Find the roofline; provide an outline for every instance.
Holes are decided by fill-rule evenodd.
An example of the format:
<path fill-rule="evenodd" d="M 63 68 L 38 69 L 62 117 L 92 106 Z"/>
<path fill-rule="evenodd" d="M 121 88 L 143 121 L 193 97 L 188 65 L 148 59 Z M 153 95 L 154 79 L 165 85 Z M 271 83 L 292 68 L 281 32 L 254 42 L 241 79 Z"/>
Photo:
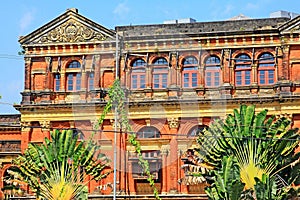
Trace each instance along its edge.
<path fill-rule="evenodd" d="M 181 25 L 194 24 L 206 24 L 223 23 L 231 23 L 237 21 L 237 22 L 248 21 L 257 21 L 268 20 L 272 20 L 274 21 L 280 19 L 286 19 L 287 23 L 290 19 L 291 18 L 283 17 L 277 17 L 275 18 L 263 18 L 251 19 L 233 20 L 229 20 L 213 21 L 199 22 L 181 23 L 166 24 L 162 23 L 154 24 L 144 24 L 132 25 L 116 26 L 115 29 L 116 30 L 120 28 L 139 27 L 145 26 L 147 27 L 158 26 L 162 25 L 166 27 L 171 26 L 169 27 Z"/>
<path fill-rule="evenodd" d="M 115 35 L 116 33 L 114 30 L 110 29 L 107 28 L 103 26 L 80 14 L 73 9 L 67 9 L 66 11 L 57 17 L 53 19 L 47 23 L 43 25 L 35 30 L 24 36 L 20 36 L 18 40 L 18 41 L 21 45 L 26 42 L 26 40 L 30 38 L 32 34 L 33 35 L 36 35 L 41 32 L 41 29 L 45 29 L 46 28 L 51 27 L 51 25 L 55 23 L 55 21 L 59 20 L 59 19 L 64 17 L 66 15 L 75 15 L 80 18 L 84 20 L 82 21 L 88 21 L 88 22 L 93 24 L 94 27 L 97 27 L 105 30 L 103 31 L 111 35 Z"/>

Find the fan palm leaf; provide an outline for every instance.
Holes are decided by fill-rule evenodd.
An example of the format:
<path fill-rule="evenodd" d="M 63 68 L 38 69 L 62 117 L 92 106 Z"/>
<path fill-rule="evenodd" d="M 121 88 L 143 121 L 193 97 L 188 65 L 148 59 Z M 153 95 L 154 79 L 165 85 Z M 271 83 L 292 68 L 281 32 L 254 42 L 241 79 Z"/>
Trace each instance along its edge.
<path fill-rule="evenodd" d="M 51 140 L 45 138 L 45 143 L 40 145 L 34 144 L 30 144 L 24 154 L 17 157 L 13 162 L 18 168 L 18 172 L 13 172 L 15 179 L 21 180 L 27 183 L 33 191 L 34 191 L 40 196 L 50 200 L 52 199 L 59 200 L 75 199 L 84 193 L 88 181 L 95 180 L 100 180 L 106 177 L 110 172 L 103 173 L 104 169 L 109 166 L 109 159 L 98 159 L 97 154 L 99 147 L 91 141 L 77 141 L 78 137 L 72 130 L 65 130 L 61 131 L 55 130 L 51 132 Z M 91 176 L 89 180 L 85 177 Z M 103 153 L 101 157 L 106 157 Z"/>

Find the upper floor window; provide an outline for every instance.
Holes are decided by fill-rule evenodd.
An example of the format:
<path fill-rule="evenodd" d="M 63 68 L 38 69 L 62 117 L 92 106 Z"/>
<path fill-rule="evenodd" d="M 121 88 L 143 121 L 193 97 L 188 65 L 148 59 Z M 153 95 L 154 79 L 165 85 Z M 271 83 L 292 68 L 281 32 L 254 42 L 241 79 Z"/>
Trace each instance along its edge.
<path fill-rule="evenodd" d="M 235 58 L 235 84 L 238 86 L 246 86 L 251 84 L 251 58 L 246 54 L 241 54 Z"/>
<path fill-rule="evenodd" d="M 142 59 L 138 59 L 133 62 L 131 70 L 131 88 L 134 89 L 141 89 L 145 88 L 146 84 L 146 70 L 145 65 L 146 67 L 146 62 Z"/>
<path fill-rule="evenodd" d="M 160 138 L 160 134 L 159 130 L 154 127 L 146 127 L 142 128 L 142 129 L 138 131 L 137 136 L 139 138 Z"/>
<path fill-rule="evenodd" d="M 68 73 L 66 74 L 67 80 L 66 78 L 67 86 L 67 91 L 71 92 L 73 91 L 77 91 L 81 90 L 81 74 L 79 70 L 77 73 L 77 70 L 74 72 Z M 70 62 L 67 67 L 68 69 L 79 69 L 81 68 L 81 64 L 77 61 L 74 60 Z"/>
<path fill-rule="evenodd" d="M 157 58 L 153 64 L 153 72 L 152 74 L 153 88 L 157 89 L 158 88 L 167 88 L 168 80 L 168 63 L 166 59 L 164 58 Z"/>
<path fill-rule="evenodd" d="M 95 76 L 94 78 L 94 73 L 92 72 L 91 71 L 88 75 L 88 90 L 92 90 L 96 87 L 94 87 L 94 83 L 95 81 L 94 80 Z"/>
<path fill-rule="evenodd" d="M 197 87 L 198 83 L 199 76 L 198 65 L 198 60 L 193 56 L 192 56 L 185 58 L 183 61 L 182 77 L 183 83 L 183 87 L 186 88 Z"/>
<path fill-rule="evenodd" d="M 54 91 L 59 91 L 60 89 L 60 85 L 61 77 L 59 73 L 57 74 L 55 74 L 54 77 Z"/>
<path fill-rule="evenodd" d="M 211 56 L 207 58 L 205 62 L 205 83 L 206 87 L 216 87 L 220 86 L 221 82 L 221 72 L 220 61 L 219 57 L 215 56 Z"/>
<path fill-rule="evenodd" d="M 73 61 L 70 63 L 69 64 L 67 67 L 68 68 L 81 68 L 81 64 L 77 61 Z"/>
<path fill-rule="evenodd" d="M 81 88 L 81 74 L 79 73 L 69 73 L 67 76 L 67 91 L 79 91 Z"/>
<path fill-rule="evenodd" d="M 154 65 L 168 65 L 168 63 L 166 59 L 164 58 L 159 58 L 155 60 Z"/>
<path fill-rule="evenodd" d="M 258 69 L 258 83 L 261 85 L 269 85 L 274 84 L 275 80 L 275 64 L 273 55 L 269 53 L 263 53 L 263 54 L 259 56 Z"/>

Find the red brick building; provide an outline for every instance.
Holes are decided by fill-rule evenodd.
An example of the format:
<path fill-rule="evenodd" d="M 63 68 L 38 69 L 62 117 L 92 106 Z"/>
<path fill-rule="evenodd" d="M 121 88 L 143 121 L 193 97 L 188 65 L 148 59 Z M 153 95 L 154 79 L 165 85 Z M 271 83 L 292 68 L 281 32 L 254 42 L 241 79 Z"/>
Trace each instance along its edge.
<path fill-rule="evenodd" d="M 215 118 L 223 118 L 241 103 L 256 105 L 258 111 L 267 108 L 270 114 L 286 115 L 293 120 L 293 126 L 300 127 L 300 17 L 290 18 L 280 17 L 276 18 L 231 20 L 212 22 L 176 21 L 163 24 L 149 25 L 119 26 L 111 30 L 80 15 L 76 9 L 68 9 L 67 11 L 43 26 L 24 37 L 20 37 L 19 41 L 25 51 L 25 86 L 22 92 L 22 102 L 14 107 L 20 112 L 19 124 L 21 128 L 2 130 L 0 136 L 2 144 L 8 139 L 18 141 L 18 149 L 24 151 L 29 142 L 42 142 L 44 137 L 49 136 L 49 131 L 56 128 L 76 128 L 81 130 L 87 139 L 91 133 L 93 125 L 102 113 L 106 100 L 105 93 L 114 80 L 117 72 L 126 92 L 130 122 L 140 141 L 145 159 L 149 160 L 151 170 L 155 177 L 156 186 L 161 194 L 172 198 L 193 199 L 203 192 L 204 185 L 192 186 L 178 184 L 178 180 L 184 178 L 184 172 L 181 168 L 181 157 L 184 152 L 195 144 L 196 131 L 205 127 Z M 118 194 L 127 195 L 136 195 L 141 194 L 151 196 L 152 192 L 138 165 L 134 150 L 127 140 L 127 134 L 120 134 L 117 141 L 118 151 L 117 166 Z M 102 130 L 95 138 L 101 146 L 103 152 L 108 154 L 113 161 L 114 116 L 112 112 L 103 123 Z M 99 189 L 101 185 L 113 182 L 113 175 L 99 183 L 93 182 L 89 185 L 89 192 L 95 195 L 112 193 L 110 188 Z M 10 160 L 1 159 L 4 166 L 1 172 L 3 176 Z"/>

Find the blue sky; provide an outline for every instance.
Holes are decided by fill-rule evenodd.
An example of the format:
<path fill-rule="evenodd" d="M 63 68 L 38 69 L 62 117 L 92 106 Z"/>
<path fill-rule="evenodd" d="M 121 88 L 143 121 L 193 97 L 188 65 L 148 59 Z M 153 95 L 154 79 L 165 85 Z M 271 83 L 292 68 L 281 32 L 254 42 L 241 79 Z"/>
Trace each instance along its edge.
<path fill-rule="evenodd" d="M 21 100 L 20 92 L 22 92 L 24 87 L 24 64 L 23 57 L 17 55 L 20 48 L 18 41 L 19 36 L 28 34 L 65 12 L 66 8 L 78 8 L 80 14 L 108 28 L 114 29 L 115 26 L 122 25 L 154 24 L 161 23 L 166 20 L 178 19 L 191 17 L 195 19 L 199 22 L 208 21 L 216 21 L 225 20 L 237 15 L 242 14 L 252 18 L 268 18 L 271 12 L 282 10 L 298 13 L 300 13 L 300 5 L 299 0 L 219 0 L 211 0 L 207 1 L 201 0 L 186 0 L 182 1 L 174 0 L 153 0 L 149 1 L 143 0 L 124 0 L 120 1 L 116 0 L 103 1 L 99 0 L 39 0 L 11 0 L 1 4 L 0 21 L 2 31 L 0 33 L 0 95 L 3 97 L 0 100 L 0 114 L 12 114 L 19 113 L 11 106 L 15 103 L 19 104 Z"/>

